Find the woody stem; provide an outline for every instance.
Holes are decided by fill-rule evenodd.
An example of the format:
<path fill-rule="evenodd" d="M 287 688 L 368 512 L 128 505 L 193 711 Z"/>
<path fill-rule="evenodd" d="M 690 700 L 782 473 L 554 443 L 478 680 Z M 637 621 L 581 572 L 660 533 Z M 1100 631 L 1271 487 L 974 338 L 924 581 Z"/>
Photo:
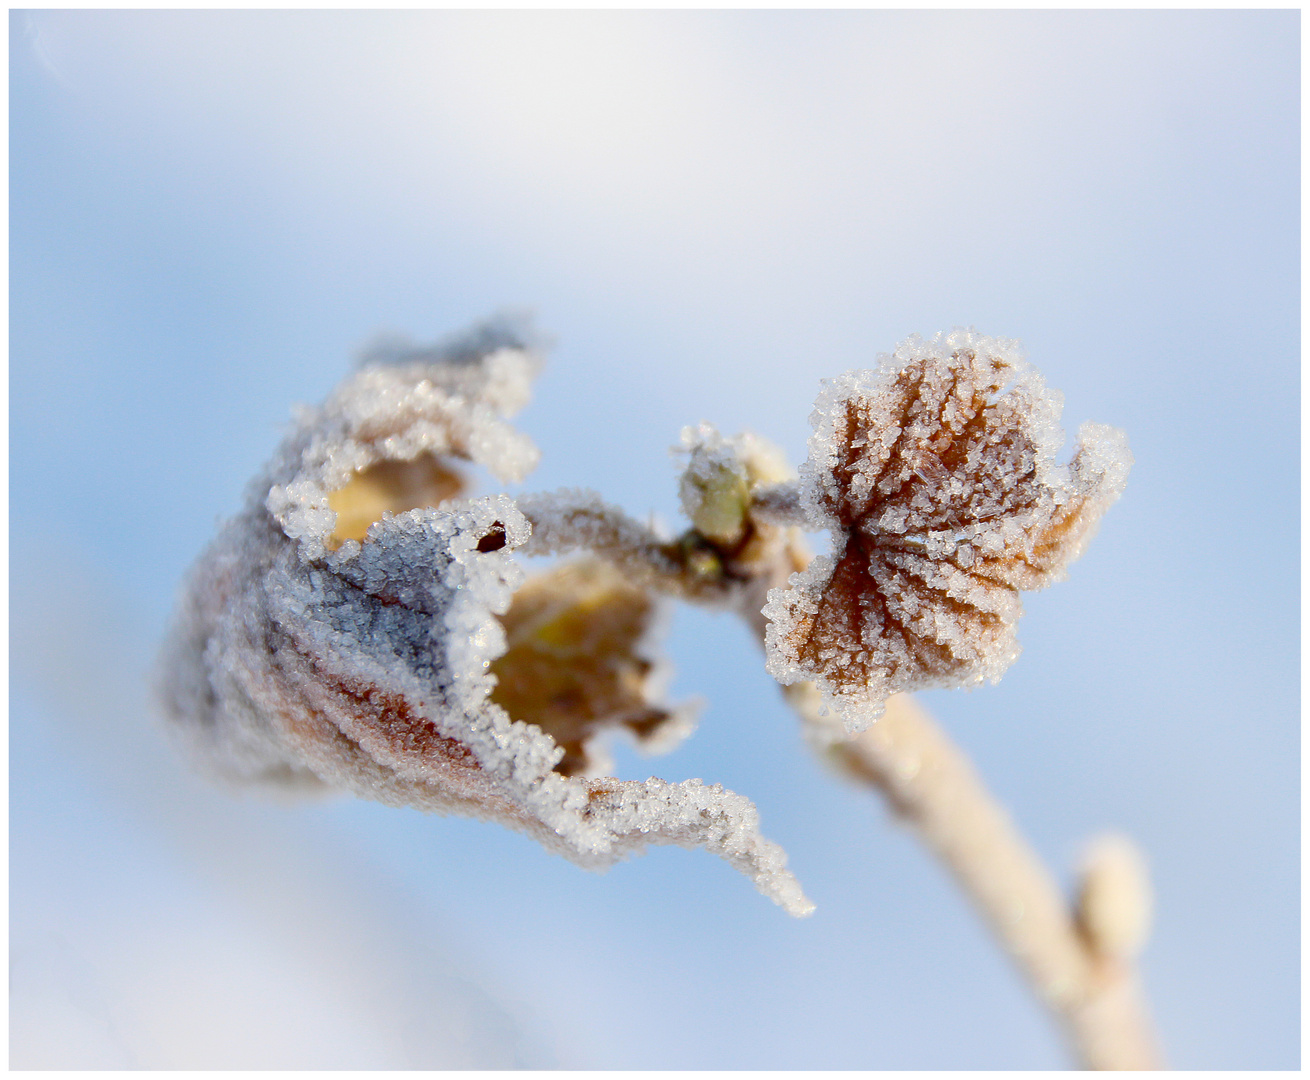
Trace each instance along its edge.
<path fill-rule="evenodd" d="M 716 551 L 711 545 L 693 546 L 667 539 L 591 492 L 569 490 L 518 497 L 517 504 L 532 525 L 532 536 L 520 550 L 523 555 L 545 555 L 584 550 L 606 559 L 636 582 L 650 589 L 692 603 L 721 606 L 741 593 L 744 582 L 728 578 Z"/>
<path fill-rule="evenodd" d="M 1163 1068 L 1132 965 L 1095 954 L 1078 930 L 1071 911 L 1052 876 L 981 781 L 966 757 L 913 699 L 903 693 L 889 699 L 885 715 L 859 736 L 833 744 L 828 752 L 844 774 L 878 789 L 901 818 L 908 822 L 947 867 L 1042 1000 L 1062 1023 L 1083 1068 L 1115 1070 Z M 821 696 L 811 683 L 786 688 L 787 700 L 808 724 L 820 723 Z"/>

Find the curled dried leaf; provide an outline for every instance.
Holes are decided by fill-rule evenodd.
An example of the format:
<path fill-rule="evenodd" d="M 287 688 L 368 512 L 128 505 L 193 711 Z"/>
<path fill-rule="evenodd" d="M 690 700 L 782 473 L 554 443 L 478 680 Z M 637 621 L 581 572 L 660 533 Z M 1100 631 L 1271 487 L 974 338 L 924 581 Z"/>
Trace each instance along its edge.
<path fill-rule="evenodd" d="M 306 410 L 263 474 L 251 484 L 245 510 L 223 528 L 190 574 L 162 663 L 161 700 L 173 727 L 207 769 L 227 778 L 282 787 L 343 789 L 389 804 L 496 819 L 587 867 L 603 868 L 653 842 L 705 847 L 750 876 L 760 890 L 796 915 L 811 910 L 778 847 L 760 836 L 756 810 L 749 800 L 714 785 L 586 778 L 558 768 L 569 753 L 587 755 L 595 729 L 610 721 L 653 736 L 676 732 L 677 717 L 657 711 L 641 648 L 654 611 L 612 583 L 535 586 L 516 618 L 510 600 L 525 578 L 513 555 L 532 535 L 529 521 L 510 497 L 466 498 L 464 463 L 477 463 L 501 479 L 519 479 L 536 461 L 536 450 L 503 419 L 524 402 L 537 357 L 494 334 L 474 335 L 443 351 L 390 345 L 373 355 L 318 409 Z M 514 673 L 532 658 L 534 646 L 508 656 L 507 625 L 516 645 L 552 643 L 564 649 L 562 681 L 535 688 Z M 550 686 L 583 692 L 568 731 Z M 515 716 L 492 697 L 498 675 L 511 704 L 531 715 Z M 587 647 L 608 631 L 616 636 L 593 655 Z"/>
<path fill-rule="evenodd" d="M 816 404 L 808 461 L 802 468 L 802 496 L 813 526 L 833 531 L 833 551 L 793 577 L 788 588 L 771 590 L 767 606 L 769 670 L 784 684 L 813 679 L 852 732 L 876 719 L 890 693 L 932 686 L 958 686 L 998 679 L 1019 653 L 1014 628 L 1022 609 L 1017 590 L 1041 588 L 1060 578 L 1084 548 L 1105 509 L 1120 496 L 1132 460 L 1122 433 L 1106 426 L 1084 424 L 1071 463 L 1058 466 L 1060 397 L 1023 361 L 1017 343 L 956 330 L 928 341 L 912 336 L 875 371 L 849 373 L 827 384 Z"/>

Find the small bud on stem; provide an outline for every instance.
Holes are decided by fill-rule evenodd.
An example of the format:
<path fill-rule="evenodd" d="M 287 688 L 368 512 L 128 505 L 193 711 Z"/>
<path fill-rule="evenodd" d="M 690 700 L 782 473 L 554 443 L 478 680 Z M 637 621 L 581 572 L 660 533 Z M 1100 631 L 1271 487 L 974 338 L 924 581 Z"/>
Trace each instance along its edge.
<path fill-rule="evenodd" d="M 1151 917 L 1152 898 L 1145 861 L 1135 845 L 1126 836 L 1108 835 L 1095 840 L 1085 855 L 1077 903 L 1077 919 L 1079 928 L 1091 949 L 1105 958 L 1121 961 L 1133 961 L 1139 953 L 1148 935 Z"/>

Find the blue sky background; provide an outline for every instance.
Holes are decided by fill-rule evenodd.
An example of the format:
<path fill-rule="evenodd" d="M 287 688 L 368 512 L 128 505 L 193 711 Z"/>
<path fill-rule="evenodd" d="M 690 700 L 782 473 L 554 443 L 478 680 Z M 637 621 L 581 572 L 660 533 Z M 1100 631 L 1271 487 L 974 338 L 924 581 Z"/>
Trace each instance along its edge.
<path fill-rule="evenodd" d="M 707 698 L 699 732 L 669 757 L 647 761 L 619 748 L 621 776 L 704 777 L 751 796 L 819 909 L 807 922 L 789 920 L 718 859 L 668 848 L 595 877 L 496 827 L 344 800 L 295 807 L 210 788 L 175 757 L 149 712 L 148 675 L 181 575 L 276 443 L 293 402 L 320 400 L 378 331 L 437 338 L 502 307 L 530 308 L 557 343 L 522 424 L 544 452 L 532 489 L 591 485 L 635 513 L 679 520 L 670 448 L 687 422 L 757 430 L 801 460 L 820 378 L 871 363 L 908 334 L 965 325 L 1019 339 L 1066 401 L 1066 429 L 1093 418 L 1128 430 L 1137 462 L 1124 497 L 1067 583 L 1026 599 L 1022 657 L 998 687 L 923 696 L 1065 881 L 1087 838 L 1109 827 L 1137 837 L 1154 869 L 1158 921 L 1142 969 L 1172 1063 L 1193 1069 L 1299 1066 L 1299 16 L 1297 12 L 354 13 L 48 12 L 10 14 L 11 1058 L 19 1066 L 800 1068 L 1059 1067 L 1066 1058 L 1049 1024 L 942 872 L 869 794 L 846 787 L 811 759 L 744 629 L 692 610 L 674 624 L 675 695 Z"/>

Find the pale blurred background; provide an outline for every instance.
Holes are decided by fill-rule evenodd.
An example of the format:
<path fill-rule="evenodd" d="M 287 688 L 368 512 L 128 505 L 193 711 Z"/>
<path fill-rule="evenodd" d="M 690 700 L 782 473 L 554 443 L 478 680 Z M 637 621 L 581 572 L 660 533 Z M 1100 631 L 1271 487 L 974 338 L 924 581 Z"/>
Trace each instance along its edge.
<path fill-rule="evenodd" d="M 277 441 L 293 403 L 321 399 L 379 331 L 438 338 L 500 308 L 529 308 L 557 344 L 523 424 L 545 455 L 530 487 L 593 486 L 637 514 L 679 522 L 671 447 L 687 422 L 757 430 L 801 460 L 820 378 L 871 363 L 908 334 L 965 325 L 1019 339 L 1066 400 L 1066 428 L 1092 418 L 1128 429 L 1137 463 L 1126 494 L 1067 583 L 1027 599 L 1023 655 L 999 687 L 924 696 L 1065 881 L 1087 838 L 1110 827 L 1137 837 L 1154 869 L 1158 921 L 1142 969 L 1172 1063 L 1189 1068 L 1297 1068 L 1299 1061 L 1298 12 L 779 13 L 52 12 L 11 13 L 11 1064 L 17 1067 L 1041 1068 L 1066 1063 L 1053 1028 L 943 873 L 869 794 L 846 787 L 811 759 L 744 629 L 691 610 L 674 624 L 675 697 L 705 696 L 700 731 L 673 755 L 648 762 L 620 747 L 621 776 L 704 777 L 751 796 L 819 910 L 792 921 L 718 859 L 668 848 L 595 877 L 494 826 L 342 800 L 295 807 L 209 787 L 177 759 L 149 711 L 149 673 L 181 576 Z"/>

